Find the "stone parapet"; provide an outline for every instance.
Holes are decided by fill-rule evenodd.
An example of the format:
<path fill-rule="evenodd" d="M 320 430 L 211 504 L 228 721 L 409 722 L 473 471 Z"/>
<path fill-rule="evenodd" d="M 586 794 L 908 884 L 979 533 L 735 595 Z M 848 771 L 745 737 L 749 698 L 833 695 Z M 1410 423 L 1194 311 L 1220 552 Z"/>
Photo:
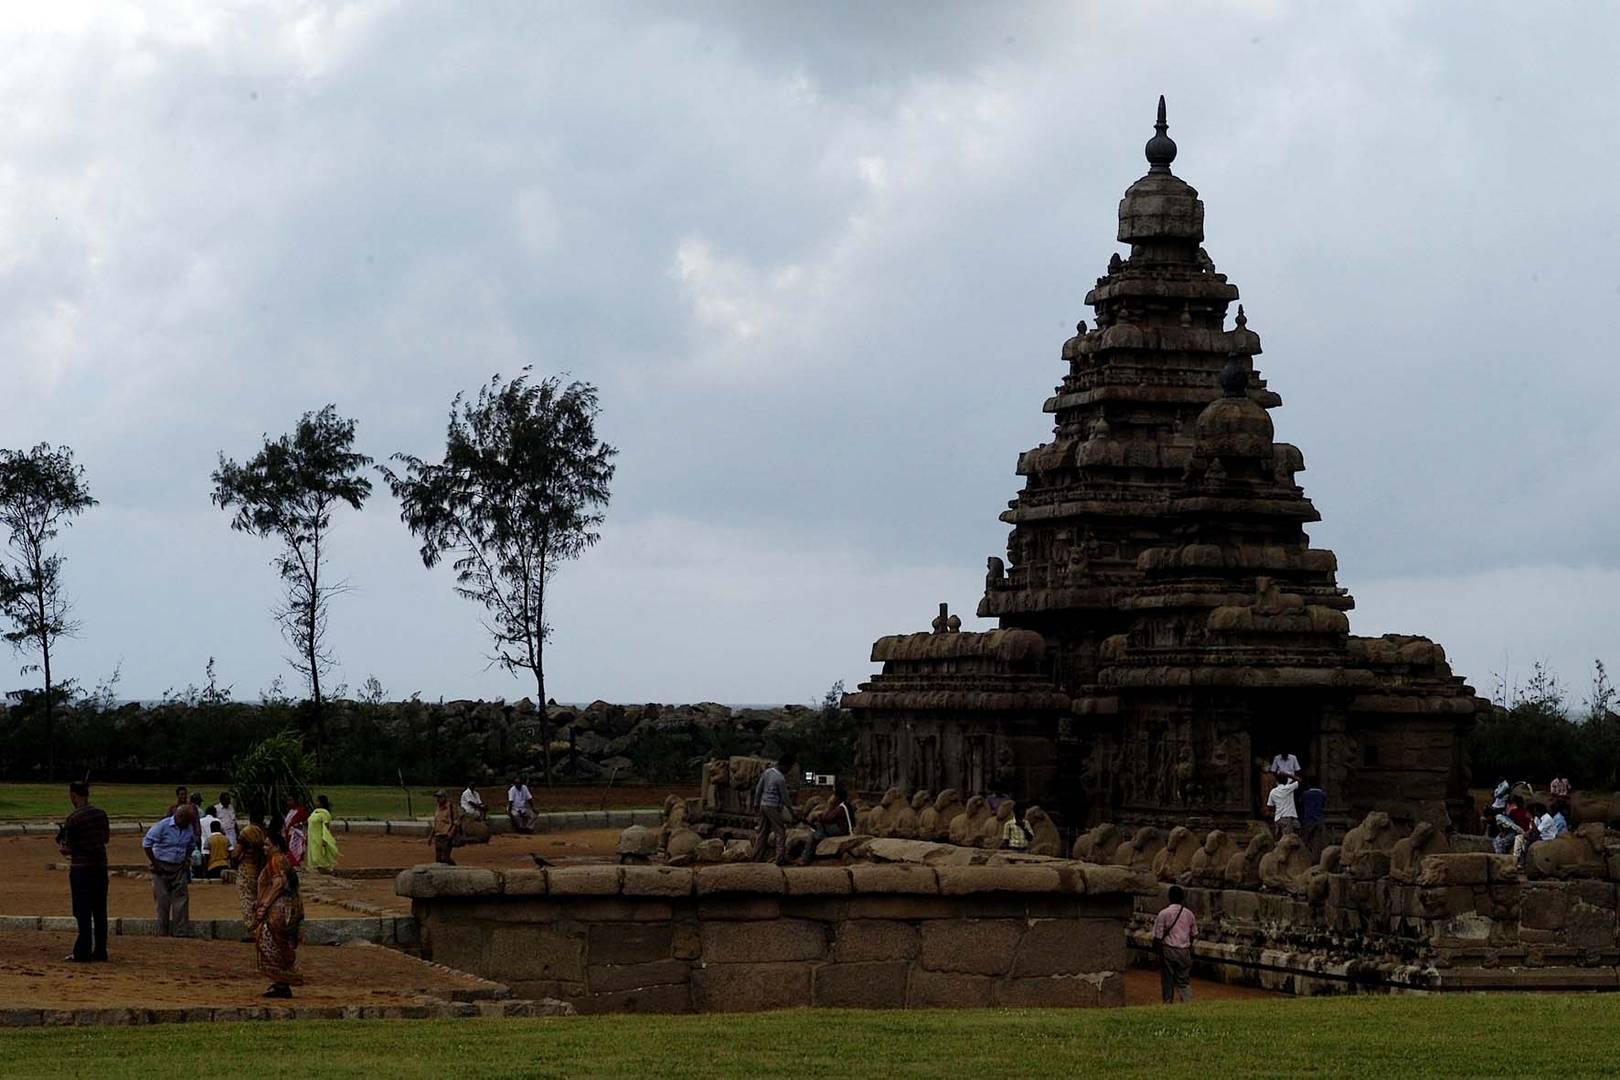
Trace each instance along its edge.
<path fill-rule="evenodd" d="M 1122 1004 L 1126 923 L 1144 879 L 1120 869 L 1055 860 L 1041 865 L 938 867 L 917 863 L 782 868 L 750 863 L 695 868 L 597 865 L 519 871 L 422 865 L 400 873 L 395 891 L 413 900 L 424 958 L 506 984 L 521 998 L 554 997 L 587 1012 L 745 1011 L 813 1006 L 872 1008 L 947 1006 L 1089 1006 Z"/>

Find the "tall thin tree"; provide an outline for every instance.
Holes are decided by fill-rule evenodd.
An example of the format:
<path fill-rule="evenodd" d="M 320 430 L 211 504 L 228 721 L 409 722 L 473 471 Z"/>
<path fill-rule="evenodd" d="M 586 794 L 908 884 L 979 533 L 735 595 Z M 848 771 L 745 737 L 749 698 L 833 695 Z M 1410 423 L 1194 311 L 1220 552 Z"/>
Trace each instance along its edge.
<path fill-rule="evenodd" d="M 72 604 L 61 581 L 64 557 L 50 547 L 62 528 L 71 525 L 71 519 L 97 503 L 88 490 L 83 467 L 74 464 L 71 448 L 40 443 L 28 451 L 0 450 L 0 525 L 7 531 L 7 545 L 0 566 L 0 611 L 11 625 L 2 637 L 18 651 L 36 653 L 39 662 L 24 669 L 42 672 L 47 775 L 54 775 L 55 707 L 59 690 L 53 669 L 52 649 L 59 638 L 73 635 L 79 626 L 71 617 Z"/>
<path fill-rule="evenodd" d="M 324 747 L 324 719 L 321 677 L 332 668 L 333 657 L 325 641 L 329 600 L 347 589 L 347 582 L 327 577 L 327 547 L 332 511 L 343 503 L 359 511 L 372 489 L 371 482 L 361 473 L 373 460 L 353 449 L 356 421 L 338 416 L 334 405 L 328 405 L 318 412 L 304 414 L 293 432 L 273 440 L 268 437 L 258 453 L 241 465 L 220 454 L 211 500 L 223 509 L 234 510 L 231 528 L 261 537 L 281 540 L 283 548 L 272 562 L 286 585 L 285 601 L 275 610 L 275 617 L 294 653 L 287 660 L 306 679 L 314 712 L 317 756 Z"/>
<path fill-rule="evenodd" d="M 470 401 L 461 393 L 451 403 L 444 461 L 435 464 L 404 453 L 393 455 L 401 471 L 381 470 L 400 502 L 402 520 L 420 540 L 423 565 L 431 568 L 447 555 L 453 560 L 457 593 L 484 606 L 487 616 L 483 623 L 494 645 L 490 661 L 511 672 L 528 671 L 534 678 L 541 717 L 547 782 L 552 780 L 551 733 L 545 685 L 544 646 L 553 628 L 547 620 L 547 587 L 561 565 L 597 542 L 618 450 L 597 439 L 594 423 L 599 412 L 596 388 L 585 382 L 562 383 L 556 376 L 533 382 L 527 369 L 509 382 L 496 375 Z"/>

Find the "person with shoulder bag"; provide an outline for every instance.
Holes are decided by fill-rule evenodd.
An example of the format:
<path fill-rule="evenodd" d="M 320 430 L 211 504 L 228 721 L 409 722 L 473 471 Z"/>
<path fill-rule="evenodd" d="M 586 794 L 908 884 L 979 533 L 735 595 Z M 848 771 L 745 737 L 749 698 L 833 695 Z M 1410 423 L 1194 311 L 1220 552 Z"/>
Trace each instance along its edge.
<path fill-rule="evenodd" d="M 1184 1004 L 1192 1001 L 1191 977 L 1192 957 L 1192 945 L 1198 930 L 1196 917 L 1185 905 L 1185 893 L 1180 885 L 1171 885 L 1168 891 L 1168 904 L 1156 917 L 1152 933 L 1153 948 L 1160 960 L 1162 997 L 1163 1003 L 1170 1004 L 1177 995 Z"/>

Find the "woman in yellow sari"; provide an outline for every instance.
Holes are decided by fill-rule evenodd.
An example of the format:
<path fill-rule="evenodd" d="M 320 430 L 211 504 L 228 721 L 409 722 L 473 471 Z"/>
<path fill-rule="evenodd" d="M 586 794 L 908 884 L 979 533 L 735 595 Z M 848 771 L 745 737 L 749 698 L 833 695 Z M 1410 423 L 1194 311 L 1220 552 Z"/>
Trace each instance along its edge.
<path fill-rule="evenodd" d="M 254 912 L 254 939 L 258 970 L 272 982 L 263 996 L 271 998 L 291 998 L 291 985 L 303 984 L 303 978 L 297 970 L 297 950 L 302 938 L 303 907 L 297 874 L 281 845 L 280 837 L 272 830 L 265 842 L 265 864 L 260 873 Z"/>
<path fill-rule="evenodd" d="M 308 862 L 317 871 L 330 873 L 336 867 L 339 856 L 338 846 L 330 826 L 332 815 L 329 800 L 325 794 L 317 798 L 318 807 L 310 816 L 308 823 Z"/>
<path fill-rule="evenodd" d="M 236 871 L 239 903 L 247 935 L 241 940 L 252 940 L 254 933 L 254 910 L 257 902 L 258 880 L 265 861 L 264 845 L 266 837 L 263 828 L 256 823 L 250 822 L 238 830 L 237 844 L 231 855 L 231 863 Z"/>

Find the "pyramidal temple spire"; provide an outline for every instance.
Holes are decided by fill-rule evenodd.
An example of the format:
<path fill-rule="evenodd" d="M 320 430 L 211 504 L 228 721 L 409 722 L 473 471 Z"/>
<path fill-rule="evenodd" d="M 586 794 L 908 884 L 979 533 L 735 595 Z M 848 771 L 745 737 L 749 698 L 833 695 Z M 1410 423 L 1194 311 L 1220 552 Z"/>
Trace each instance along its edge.
<path fill-rule="evenodd" d="M 1177 153 L 1177 145 L 1167 134 L 1166 104 L 1164 96 L 1160 94 L 1155 127 L 1156 134 L 1145 145 L 1146 158 L 1150 165 L 1150 173 L 1168 173 Z"/>

